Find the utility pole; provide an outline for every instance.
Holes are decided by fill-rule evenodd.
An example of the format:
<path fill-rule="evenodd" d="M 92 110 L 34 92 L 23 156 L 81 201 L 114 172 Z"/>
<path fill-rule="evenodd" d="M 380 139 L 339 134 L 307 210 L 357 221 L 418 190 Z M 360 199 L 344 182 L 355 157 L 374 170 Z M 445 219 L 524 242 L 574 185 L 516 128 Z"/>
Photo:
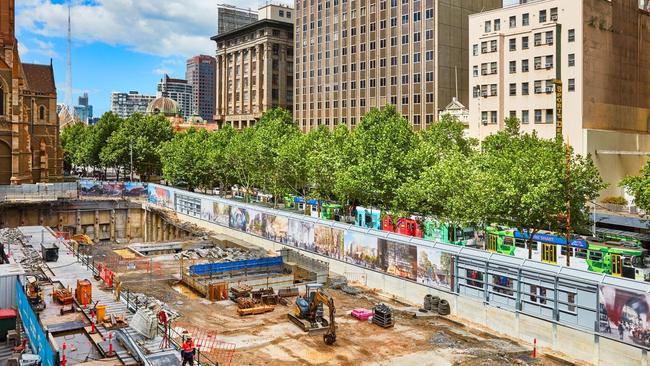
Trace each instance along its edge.
<path fill-rule="evenodd" d="M 130 180 L 132 181 L 134 180 L 133 167 L 133 156 L 132 141 L 129 142 L 130 148 Z"/>
<path fill-rule="evenodd" d="M 568 268 L 570 265 L 570 258 L 571 248 L 570 244 L 571 234 L 571 213 L 570 178 L 570 149 L 568 144 L 565 144 L 566 170 L 566 179 L 565 183 L 566 195 L 566 264 Z"/>

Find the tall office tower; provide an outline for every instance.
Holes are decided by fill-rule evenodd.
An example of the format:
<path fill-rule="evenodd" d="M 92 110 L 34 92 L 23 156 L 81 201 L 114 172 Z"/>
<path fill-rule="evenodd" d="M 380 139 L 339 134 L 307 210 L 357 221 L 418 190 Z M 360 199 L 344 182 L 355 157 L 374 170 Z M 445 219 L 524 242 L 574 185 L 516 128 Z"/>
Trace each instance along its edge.
<path fill-rule="evenodd" d="M 167 75 L 164 75 L 157 87 L 158 97 L 166 97 L 176 101 L 179 107 L 179 114 L 186 120 L 193 114 L 192 107 L 193 89 L 187 80 L 171 78 Z"/>
<path fill-rule="evenodd" d="M 186 77 L 187 81 L 192 87 L 193 93 L 191 113 L 200 115 L 204 121 L 211 121 L 214 119 L 216 94 L 215 95 L 216 81 L 216 60 L 214 57 L 205 55 L 198 55 L 187 60 Z"/>
<path fill-rule="evenodd" d="M 219 4 L 217 7 L 217 34 L 225 33 L 242 27 L 246 25 L 258 21 L 258 13 L 249 9 L 243 9 L 227 4 Z"/>
<path fill-rule="evenodd" d="M 111 111 L 122 118 L 128 118 L 134 113 L 146 114 L 148 105 L 157 97 L 153 95 L 145 95 L 141 94 L 137 91 L 129 91 L 128 93 L 118 92 L 113 92 L 111 96 Z"/>
<path fill-rule="evenodd" d="M 78 101 L 78 105 L 74 106 L 74 113 L 77 119 L 81 121 L 86 124 L 89 124 L 89 122 L 93 117 L 93 106 L 89 104 L 89 98 L 88 93 L 84 93 L 83 95 L 79 96 Z"/>
<path fill-rule="evenodd" d="M 637 173 L 650 154 L 650 75 L 647 62 L 650 58 L 650 49 L 646 45 L 650 35 L 650 15 L 640 8 L 647 5 L 635 0 L 577 0 L 573 1 L 551 0 L 538 0 L 470 16 L 470 66 L 472 71 L 468 86 L 474 91 L 470 104 L 469 136 L 481 139 L 504 128 L 504 119 L 510 116 L 520 118 L 522 131 L 537 131 L 542 137 L 551 138 L 560 133 L 581 155 L 591 154 L 608 186 L 603 195 L 622 196 L 626 193 L 617 185 L 624 176 Z"/>
<path fill-rule="evenodd" d="M 501 7 L 501 0 L 458 1 L 454 0 L 297 0 L 295 35 L 296 55 L 294 116 L 300 128 L 307 131 L 320 125 L 326 125 L 332 128 L 339 123 L 353 128 L 371 108 L 393 104 L 418 130 L 436 121 L 439 112 L 456 97 L 466 106 L 470 95 L 467 89 L 468 71 L 468 14 Z"/>
<path fill-rule="evenodd" d="M 221 124 L 229 124 L 236 128 L 252 126 L 264 112 L 274 107 L 281 107 L 291 110 L 293 105 L 293 66 L 294 62 L 293 37 L 293 9 L 285 6 L 267 5 L 259 9 L 259 20 L 238 29 L 211 37 L 217 43 L 217 78 L 216 121 Z"/>

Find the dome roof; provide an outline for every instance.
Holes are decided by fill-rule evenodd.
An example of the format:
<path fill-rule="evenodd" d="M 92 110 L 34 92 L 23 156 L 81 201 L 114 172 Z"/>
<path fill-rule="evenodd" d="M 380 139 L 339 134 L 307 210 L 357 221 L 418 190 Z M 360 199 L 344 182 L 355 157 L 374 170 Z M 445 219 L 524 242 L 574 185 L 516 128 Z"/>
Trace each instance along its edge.
<path fill-rule="evenodd" d="M 188 123 L 193 124 L 204 124 L 205 122 L 205 121 L 202 117 L 197 114 L 193 114 L 188 120 Z"/>
<path fill-rule="evenodd" d="M 158 97 L 151 102 L 148 106 L 146 110 L 147 114 L 157 114 L 161 113 L 166 116 L 169 117 L 175 116 L 179 111 L 177 102 L 170 98 L 166 97 Z"/>

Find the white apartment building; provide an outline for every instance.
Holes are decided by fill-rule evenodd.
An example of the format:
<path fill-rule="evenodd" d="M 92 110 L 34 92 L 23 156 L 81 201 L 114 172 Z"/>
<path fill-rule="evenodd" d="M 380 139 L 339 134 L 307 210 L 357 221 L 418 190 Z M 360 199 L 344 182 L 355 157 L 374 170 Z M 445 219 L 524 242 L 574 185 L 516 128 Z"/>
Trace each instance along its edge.
<path fill-rule="evenodd" d="M 137 112 L 142 114 L 146 114 L 147 106 L 157 97 L 153 95 L 143 95 L 136 91 L 131 91 L 127 93 L 121 92 L 113 92 L 111 96 L 111 111 L 122 118 L 129 118 L 133 113 Z"/>
<path fill-rule="evenodd" d="M 642 43 L 650 37 L 650 14 L 640 9 L 637 0 L 533 0 L 500 9 L 469 15 L 470 104 L 469 135 L 481 139 L 504 128 L 504 119 L 513 115 L 520 119 L 522 131 L 537 131 L 540 136 L 548 138 L 555 136 L 558 125 L 558 111 L 561 111 L 561 128 L 564 138 L 581 154 L 591 153 L 604 178 L 610 185 L 603 195 L 624 195 L 618 183 L 623 176 L 637 173 L 646 160 L 650 149 L 650 73 L 647 66 L 650 50 Z M 562 80 L 561 93 L 556 92 L 554 80 Z"/>

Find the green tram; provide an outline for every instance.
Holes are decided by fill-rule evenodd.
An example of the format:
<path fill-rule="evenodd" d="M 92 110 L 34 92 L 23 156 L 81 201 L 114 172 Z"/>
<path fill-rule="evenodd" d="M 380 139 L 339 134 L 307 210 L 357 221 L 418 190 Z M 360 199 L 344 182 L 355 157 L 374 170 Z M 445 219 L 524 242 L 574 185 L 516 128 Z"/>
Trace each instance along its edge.
<path fill-rule="evenodd" d="M 581 269 L 644 281 L 650 281 L 650 270 L 646 264 L 647 250 L 641 248 L 633 243 L 609 241 L 605 242 L 589 241 L 575 234 L 570 241 L 570 266 Z M 527 233 L 522 233 L 517 230 L 497 227 L 487 227 L 485 250 L 528 259 L 528 249 L 525 243 L 529 237 Z M 565 238 L 550 232 L 540 232 L 533 235 L 532 250 L 532 259 L 554 264 L 565 264 L 567 252 Z"/>

